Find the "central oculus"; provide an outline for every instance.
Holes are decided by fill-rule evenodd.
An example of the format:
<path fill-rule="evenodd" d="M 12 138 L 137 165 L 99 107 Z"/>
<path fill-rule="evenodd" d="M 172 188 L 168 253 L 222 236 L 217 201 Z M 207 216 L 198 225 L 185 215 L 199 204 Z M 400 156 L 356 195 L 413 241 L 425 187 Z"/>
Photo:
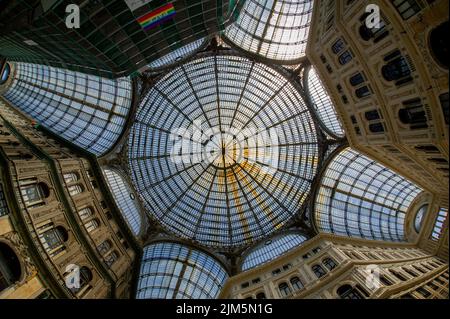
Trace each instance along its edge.
<path fill-rule="evenodd" d="M 129 135 L 128 146 L 129 163 L 132 180 L 150 216 L 171 233 L 206 246 L 228 248 L 247 245 L 270 234 L 286 225 L 300 210 L 309 193 L 312 180 L 317 172 L 318 156 L 317 135 L 312 117 L 301 97 L 297 84 L 286 78 L 283 69 L 267 66 L 244 57 L 224 53 L 199 55 L 193 60 L 168 72 L 157 81 L 142 101 Z"/>

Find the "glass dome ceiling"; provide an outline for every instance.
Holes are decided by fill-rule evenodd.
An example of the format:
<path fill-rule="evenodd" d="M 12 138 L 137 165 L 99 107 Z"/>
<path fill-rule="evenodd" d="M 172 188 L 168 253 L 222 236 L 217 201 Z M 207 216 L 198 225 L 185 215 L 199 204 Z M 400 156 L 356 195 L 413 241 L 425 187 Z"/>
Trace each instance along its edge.
<path fill-rule="evenodd" d="M 311 115 L 294 83 L 283 76 L 282 69 L 275 69 L 240 56 L 219 53 L 218 55 L 205 54 L 169 72 L 154 85 L 140 105 L 128 141 L 129 163 L 133 181 L 151 215 L 170 231 L 181 237 L 214 247 L 233 247 L 248 244 L 259 238 L 265 237 L 285 225 L 300 209 L 310 190 L 312 180 L 316 173 L 318 162 L 318 146 L 316 132 Z"/>

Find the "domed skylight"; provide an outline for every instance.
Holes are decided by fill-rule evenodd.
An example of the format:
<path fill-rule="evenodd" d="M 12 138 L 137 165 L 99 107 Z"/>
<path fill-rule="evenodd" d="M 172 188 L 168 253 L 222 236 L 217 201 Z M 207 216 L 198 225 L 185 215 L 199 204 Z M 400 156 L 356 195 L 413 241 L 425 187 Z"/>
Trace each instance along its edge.
<path fill-rule="evenodd" d="M 217 55 L 205 55 L 170 72 L 154 85 L 141 104 L 129 137 L 129 163 L 136 188 L 144 200 L 148 210 L 165 227 L 179 236 L 211 246 L 229 247 L 243 245 L 270 234 L 284 225 L 299 211 L 310 190 L 312 180 L 316 173 L 318 158 L 317 136 L 311 115 L 293 82 L 284 77 L 281 71 L 240 56 L 221 54 Z"/>

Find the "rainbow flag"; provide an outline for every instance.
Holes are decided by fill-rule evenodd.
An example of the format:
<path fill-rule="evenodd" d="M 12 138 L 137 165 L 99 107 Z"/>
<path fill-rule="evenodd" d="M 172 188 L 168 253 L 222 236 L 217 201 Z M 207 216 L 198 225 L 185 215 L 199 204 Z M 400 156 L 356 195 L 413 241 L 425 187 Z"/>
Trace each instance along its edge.
<path fill-rule="evenodd" d="M 172 18 L 175 14 L 175 9 L 172 3 L 170 3 L 153 11 L 148 13 L 143 16 L 139 17 L 137 20 L 143 29 L 147 31 L 168 20 Z"/>

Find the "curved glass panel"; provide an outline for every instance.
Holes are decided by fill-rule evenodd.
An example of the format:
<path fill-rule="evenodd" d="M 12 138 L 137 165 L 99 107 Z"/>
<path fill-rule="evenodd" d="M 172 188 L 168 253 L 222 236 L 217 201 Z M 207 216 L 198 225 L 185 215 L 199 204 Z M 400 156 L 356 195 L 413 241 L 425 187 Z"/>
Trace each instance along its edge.
<path fill-rule="evenodd" d="M 14 81 L 4 95 L 6 99 L 38 122 L 63 138 L 96 155 L 101 155 L 108 151 L 116 142 L 123 130 L 131 104 L 131 82 L 129 78 L 121 78 L 113 80 L 43 65 L 23 63 L 17 63 Z"/>
<path fill-rule="evenodd" d="M 422 225 L 424 215 L 426 214 L 428 208 L 428 204 L 423 204 L 418 210 L 415 216 L 414 223 L 414 227 L 417 233 L 419 233 Z"/>
<path fill-rule="evenodd" d="M 6 64 L 0 77 L 0 85 L 4 84 L 8 79 L 10 74 L 11 69 L 9 64 Z"/>
<path fill-rule="evenodd" d="M 292 249 L 297 247 L 307 240 L 305 236 L 298 234 L 288 234 L 273 239 L 265 242 L 249 253 L 245 258 L 243 262 L 241 267 L 242 271 L 247 271 L 245 270 L 251 269 L 275 259 L 280 256 Z"/>
<path fill-rule="evenodd" d="M 212 257 L 202 252 L 176 243 L 166 242 L 161 242 L 144 247 L 139 278 L 136 299 L 216 299 L 228 277 L 228 275 L 224 268 Z"/>
<path fill-rule="evenodd" d="M 245 50 L 259 55 L 265 58 L 282 62 L 288 62 L 297 60 L 305 55 L 309 30 L 313 8 L 313 0 L 246 0 L 237 18 L 236 22 L 227 27 L 225 31 L 225 36 L 237 46 Z"/>
<path fill-rule="evenodd" d="M 207 41 L 203 38 L 198 40 L 181 47 L 156 60 L 149 64 L 150 69 L 159 69 L 167 67 L 188 57 L 193 54 Z"/>
<path fill-rule="evenodd" d="M 116 202 L 116 203 L 130 228 L 135 235 L 138 235 L 140 232 L 142 222 L 137 201 L 133 192 L 129 185 L 126 182 L 120 175 L 120 174 L 113 170 L 108 168 L 104 168 L 103 171 L 104 175 L 106 178 L 107 183 Z"/>
<path fill-rule="evenodd" d="M 345 236 L 379 240 L 404 241 L 404 224 L 405 214 L 413 199 L 420 193 L 421 189 L 404 178 L 384 166 L 353 150 L 347 148 L 336 156 L 329 164 L 322 178 L 320 188 L 315 199 L 315 222 L 320 231 Z"/>
<path fill-rule="evenodd" d="M 256 239 L 267 236 L 287 223 L 289 219 L 297 213 L 310 190 L 312 179 L 317 171 L 318 157 L 317 136 L 311 115 L 296 87 L 276 70 L 243 57 L 224 54 L 199 58 L 173 70 L 155 84 L 141 103 L 129 137 L 129 162 L 135 187 L 144 200 L 147 208 L 166 228 L 182 237 L 192 239 L 209 246 L 235 246 L 249 243 Z"/>
<path fill-rule="evenodd" d="M 325 127 L 329 129 L 331 133 L 335 134 L 337 136 L 341 137 L 344 135 L 344 131 L 343 127 L 338 118 L 337 113 L 330 97 L 327 91 L 319 77 L 315 69 L 311 67 L 308 72 L 307 79 L 307 90 L 314 108 L 319 118 Z"/>

